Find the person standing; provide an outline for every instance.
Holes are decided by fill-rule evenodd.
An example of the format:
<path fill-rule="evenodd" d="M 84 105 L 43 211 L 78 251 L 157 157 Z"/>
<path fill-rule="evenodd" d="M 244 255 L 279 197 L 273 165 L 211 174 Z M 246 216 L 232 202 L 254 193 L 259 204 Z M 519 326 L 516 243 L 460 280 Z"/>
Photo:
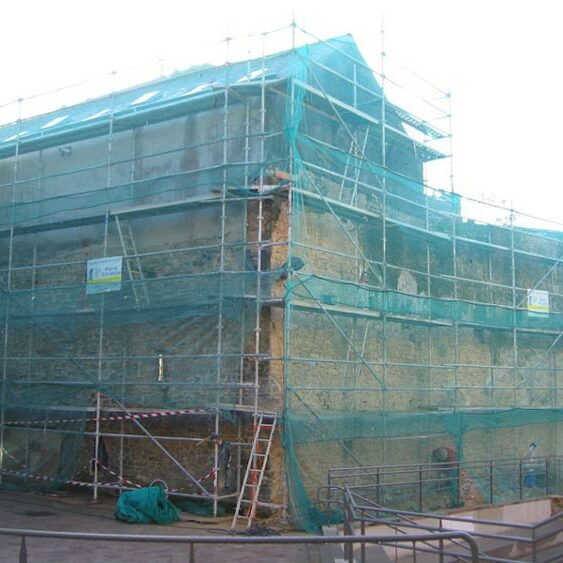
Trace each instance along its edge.
<path fill-rule="evenodd" d="M 524 475 L 524 486 L 528 488 L 533 488 L 537 486 L 538 476 L 537 468 L 536 449 L 537 447 L 534 441 L 529 446 L 525 464 L 524 466 L 525 470 Z"/>
<path fill-rule="evenodd" d="M 436 464 L 437 480 L 437 490 L 443 491 L 449 489 L 450 495 L 450 506 L 453 507 L 457 506 L 458 500 L 459 476 L 459 471 L 456 451 L 454 448 L 444 446 L 433 450 L 431 456 L 432 463 Z"/>

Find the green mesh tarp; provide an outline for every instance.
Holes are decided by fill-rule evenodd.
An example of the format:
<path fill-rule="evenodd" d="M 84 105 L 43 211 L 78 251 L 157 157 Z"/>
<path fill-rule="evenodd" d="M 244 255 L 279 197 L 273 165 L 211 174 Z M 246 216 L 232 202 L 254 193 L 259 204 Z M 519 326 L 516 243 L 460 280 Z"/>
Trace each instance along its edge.
<path fill-rule="evenodd" d="M 136 490 L 124 492 L 119 496 L 115 510 L 115 517 L 119 520 L 131 523 L 135 523 L 148 524 L 153 523 L 166 525 L 178 521 L 180 518 L 179 510 L 168 500 L 165 490 L 159 486 L 152 486 Z"/>
<path fill-rule="evenodd" d="M 334 505 L 319 501 L 319 488 L 327 484 L 330 468 L 428 463 L 435 448 L 449 446 L 460 461 L 526 457 L 529 443 L 541 443 L 542 456 L 561 453 L 557 438 L 563 416 L 558 388 L 560 379 L 562 310 L 558 297 L 552 296 L 550 313 L 536 315 L 527 310 L 525 287 L 560 291 L 560 283 L 545 284 L 549 275 L 562 275 L 558 261 L 563 252 L 558 231 L 538 233 L 506 224 L 494 226 L 467 221 L 458 215 L 465 202 L 459 195 L 442 193 L 439 199 L 425 199 L 420 149 L 388 132 L 386 150 L 382 151 L 381 102 L 377 87 L 371 86 L 374 122 L 357 120 L 322 87 L 322 72 L 303 55 L 299 81 L 322 90 L 325 108 L 338 125 L 323 133 L 306 85 L 296 89 L 287 135 L 294 162 L 295 179 L 290 254 L 304 263 L 286 286 L 286 338 L 285 457 L 292 514 L 300 527 L 317 533 L 320 526 L 340 517 Z M 522 485 L 512 474 L 494 475 L 494 503 L 518 500 Z M 477 472 L 467 477 L 477 497 L 489 500 L 487 476 Z M 452 492 L 431 493 L 427 509 L 451 507 Z M 398 497 L 406 508 L 418 492 L 406 485 Z M 483 285 L 470 281 L 482 279 L 481 267 L 488 260 L 489 276 Z M 554 479 L 550 486 L 560 488 L 563 483 Z"/>
<path fill-rule="evenodd" d="M 114 410 L 205 409 L 225 417 L 241 402 L 253 406 L 255 376 L 271 410 L 283 406 L 283 446 L 291 515 L 299 526 L 310 531 L 339 516 L 316 499 L 330 468 L 428 462 L 435 447 L 454 447 L 460 460 L 522 457 L 532 441 L 543 456 L 560 454 L 563 322 L 563 236 L 554 227 L 524 227 L 513 210 L 496 222 L 466 215 L 474 202 L 454 193 L 432 190 L 423 184 L 428 168 L 447 155 L 430 147 L 440 131 L 397 107 L 367 64 L 349 36 L 302 47 L 262 60 L 206 68 L 116 95 L 112 128 L 105 98 L 0 129 L 0 293 L 2 446 L 2 486 L 56 488 L 75 478 L 92 482 L 92 458 L 104 459 L 103 447 L 93 451 L 98 395 Z M 87 260 L 125 255 L 120 291 L 90 295 L 85 278 Z M 141 482 L 152 482 L 156 463 L 131 452 L 129 466 Z M 529 290 L 549 293 L 549 311 L 533 312 L 527 306 Z M 494 501 L 512 500 L 515 484 L 506 479 L 507 487 L 497 489 Z M 116 469 L 115 447 L 107 440 L 109 462 Z M 61 118 L 47 135 L 42 128 Z M 482 475 L 474 475 L 476 489 L 481 487 Z M 159 357 L 166 365 L 159 381 Z"/>

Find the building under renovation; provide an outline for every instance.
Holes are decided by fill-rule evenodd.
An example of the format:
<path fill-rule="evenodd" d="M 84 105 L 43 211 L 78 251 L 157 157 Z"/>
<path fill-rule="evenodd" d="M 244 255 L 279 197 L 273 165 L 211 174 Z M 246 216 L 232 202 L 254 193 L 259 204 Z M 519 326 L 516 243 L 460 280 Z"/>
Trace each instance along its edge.
<path fill-rule="evenodd" d="M 86 487 L 92 494 L 164 481 L 170 493 L 207 500 L 213 507 L 232 506 L 242 518 L 257 509 L 285 512 L 301 528 L 312 530 L 325 520 L 330 509 L 318 494 L 335 468 L 379 468 L 431 464 L 440 448 L 456 459 L 470 462 L 525 458 L 533 442 L 543 477 L 524 484 L 531 494 L 540 495 L 561 485 L 558 457 L 563 451 L 563 238 L 559 224 L 531 223 L 525 215 L 432 189 L 429 178 L 449 157 L 449 95 L 441 90 L 411 106 L 388 74 L 372 71 L 350 35 L 325 41 L 299 41 L 286 51 L 215 65 L 204 65 L 0 127 L 0 333 L 1 359 L 0 466 L 2 486 L 24 488 Z M 456 492 L 458 503 L 500 502 L 522 497 L 522 475 L 466 473 L 469 486 Z M 413 497 L 409 487 L 387 486 L 385 503 Z M 435 494 L 426 508 L 448 503 Z"/>

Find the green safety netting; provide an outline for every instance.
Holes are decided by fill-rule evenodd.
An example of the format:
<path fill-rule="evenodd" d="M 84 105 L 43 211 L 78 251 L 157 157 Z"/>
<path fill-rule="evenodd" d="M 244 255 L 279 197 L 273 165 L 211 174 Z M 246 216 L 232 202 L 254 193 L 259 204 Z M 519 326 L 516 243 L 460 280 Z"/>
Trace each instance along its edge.
<path fill-rule="evenodd" d="M 331 105 L 316 68 L 302 55 L 301 82 L 319 87 L 339 124 L 324 135 L 305 87 L 296 91 L 292 125 L 288 129 L 295 174 L 290 254 L 304 263 L 287 285 L 286 347 L 285 457 L 292 513 L 299 525 L 311 532 L 341 516 L 333 505 L 320 501 L 330 468 L 429 463 L 433 449 L 449 445 L 460 461 L 525 457 L 530 442 L 541 443 L 542 456 L 560 454 L 557 438 L 563 417 L 557 389 L 560 379 L 562 313 L 559 299 L 552 295 L 550 314 L 533 315 L 526 308 L 526 292 L 507 290 L 500 285 L 515 286 L 560 291 L 562 242 L 558 230 L 539 232 L 507 223 L 495 226 L 475 223 L 459 216 L 465 200 L 454 193 L 426 198 L 422 189 L 421 161 L 427 156 L 403 138 L 388 136 L 384 156 L 380 123 L 356 122 L 344 106 Z M 499 466 L 492 477 L 479 465 L 464 475 L 477 502 L 508 502 L 522 497 L 522 485 L 513 466 Z M 417 486 L 390 487 L 386 496 L 377 500 L 399 508 L 432 510 L 453 506 L 452 489 L 436 493 L 432 483 L 424 485 L 424 505 L 419 507 Z M 499 264 L 496 273 L 490 264 L 487 290 L 470 280 L 478 278 L 487 253 Z M 550 476 L 550 490 L 561 490 L 561 466 Z M 410 285 L 400 287 L 400 269 L 420 270 L 410 275 Z M 434 274 L 429 284 L 420 273 L 426 268 Z M 537 479 L 543 486 L 531 494 L 545 494 L 545 479 Z M 418 472 L 401 479 L 417 481 Z M 374 116 L 382 116 L 376 102 Z M 451 282 L 457 273 L 464 281 Z M 429 470 L 425 478 L 437 477 Z M 359 482 L 370 484 L 367 476 Z"/>
<path fill-rule="evenodd" d="M 284 381 L 273 404 L 278 409 L 283 395 L 283 445 L 291 512 L 298 525 L 311 531 L 335 516 L 316 497 L 331 467 L 428 462 L 435 447 L 452 446 L 461 460 L 525 456 L 529 442 L 536 442 L 542 455 L 556 455 L 562 415 L 560 392 L 563 315 L 563 239 L 557 229 L 525 227 L 511 216 L 494 225 L 472 220 L 462 213 L 470 202 L 455 193 L 429 191 L 423 186 L 426 167 L 446 156 L 412 135 L 408 127 L 433 140 L 443 135 L 426 121 L 419 120 L 387 100 L 352 39 L 347 36 L 254 61 L 203 69 L 116 97 L 113 130 L 101 99 L 27 122 L 18 151 L 12 138 L 17 124 L 0 130 L 0 224 L 0 324 L 2 332 L 2 465 L 5 485 L 54 487 L 89 471 L 92 448 L 82 438 L 90 433 L 97 392 L 132 409 L 199 408 L 212 410 L 252 401 L 257 317 L 268 327 L 260 352 L 260 388 L 268 388 L 269 355 L 282 357 Z M 135 249 L 119 291 L 96 295 L 87 294 L 85 260 L 124 254 L 124 228 L 135 235 Z M 550 291 L 550 311 L 535 315 L 526 308 L 527 289 Z M 268 300 L 284 307 L 283 326 L 276 335 L 266 311 Z M 519 484 L 506 478 L 495 490 L 495 501 L 512 500 Z M 261 255 L 258 249 L 257 200 L 265 205 Z M 108 128 L 112 135 L 110 165 L 106 151 L 96 152 L 95 141 L 107 142 Z M 166 379 L 156 381 L 158 354 L 166 356 Z M 153 479 L 135 459 L 131 470 L 145 483 Z M 158 92 L 137 109 L 131 104 L 154 90 Z M 116 443 L 106 440 L 107 458 L 115 455 Z M 484 490 L 483 475 L 474 475 L 475 488 Z M 49 137 L 42 128 L 61 117 Z M 18 153 L 15 180 L 13 152 Z"/>

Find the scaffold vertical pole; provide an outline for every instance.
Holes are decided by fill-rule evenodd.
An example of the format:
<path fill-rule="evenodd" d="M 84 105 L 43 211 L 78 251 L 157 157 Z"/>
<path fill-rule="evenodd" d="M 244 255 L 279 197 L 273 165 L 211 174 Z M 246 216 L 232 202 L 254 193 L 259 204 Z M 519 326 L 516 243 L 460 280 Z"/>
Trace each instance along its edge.
<path fill-rule="evenodd" d="M 230 38 L 226 38 L 225 43 L 226 47 L 225 67 L 226 71 L 225 88 L 223 103 L 223 124 L 222 155 L 223 179 L 221 193 L 220 246 L 219 293 L 216 360 L 216 405 L 214 419 L 214 433 L 216 438 L 214 442 L 213 481 L 213 514 L 215 518 L 218 514 L 219 480 L 219 457 L 220 417 L 220 387 L 222 379 L 223 361 L 223 313 L 225 262 L 226 203 L 228 180 L 228 146 L 229 124 L 229 104 L 230 78 L 229 73 L 230 63 L 229 56 Z"/>
<path fill-rule="evenodd" d="M 100 322 L 98 344 L 97 373 L 97 383 L 95 412 L 96 412 L 94 445 L 93 462 L 93 499 L 95 502 L 98 498 L 99 466 L 99 461 L 98 457 L 99 453 L 101 436 L 101 422 L 102 398 L 100 390 L 103 378 L 103 371 L 104 367 L 103 358 L 105 313 L 105 295 L 102 294 L 99 321 Z M 111 188 L 113 139 L 114 125 L 115 97 L 115 78 L 116 74 L 114 71 L 111 75 L 110 118 L 109 123 L 107 151 L 106 178 L 105 187 L 107 194 L 108 207 L 106 208 L 104 225 L 103 242 L 103 257 L 107 257 L 109 226 L 109 203 L 111 200 L 109 193 Z"/>
<path fill-rule="evenodd" d="M 381 147 L 381 166 L 384 171 L 387 163 L 386 138 L 386 67 L 385 60 L 386 56 L 385 47 L 385 23 L 383 13 L 381 19 L 381 114 L 380 118 L 381 124 L 381 135 L 380 139 Z M 387 256 L 388 237 L 387 232 L 387 175 L 383 174 L 381 181 L 382 189 L 381 219 L 382 229 L 382 288 L 384 295 L 388 287 Z M 382 379 L 385 386 L 387 379 L 387 362 L 388 358 L 387 343 L 387 316 L 384 310 L 381 314 L 382 328 Z M 387 398 L 385 388 L 382 391 L 382 406 L 383 412 L 386 413 L 387 407 Z M 385 464 L 388 456 L 387 448 L 388 449 L 387 439 L 383 439 L 383 458 Z M 383 420 L 384 430 L 384 436 L 387 436 L 387 415 L 384 414 Z"/>
<path fill-rule="evenodd" d="M 6 306 L 5 310 L 3 348 L 2 375 L 2 392 L 1 397 L 2 403 L 0 411 L 0 485 L 3 480 L 3 475 L 5 452 L 5 405 L 7 378 L 8 362 L 7 358 L 8 354 L 9 334 L 10 330 L 9 321 L 10 304 L 12 281 L 12 274 L 14 247 L 14 228 L 16 221 L 16 191 L 18 172 L 18 165 L 20 146 L 20 139 L 22 115 L 22 105 L 23 101 L 20 97 L 17 102 L 17 127 L 16 140 L 14 154 L 12 187 L 11 194 L 11 210 L 9 240 L 8 255 L 8 268 L 6 284 L 6 288 L 4 289 Z"/>

